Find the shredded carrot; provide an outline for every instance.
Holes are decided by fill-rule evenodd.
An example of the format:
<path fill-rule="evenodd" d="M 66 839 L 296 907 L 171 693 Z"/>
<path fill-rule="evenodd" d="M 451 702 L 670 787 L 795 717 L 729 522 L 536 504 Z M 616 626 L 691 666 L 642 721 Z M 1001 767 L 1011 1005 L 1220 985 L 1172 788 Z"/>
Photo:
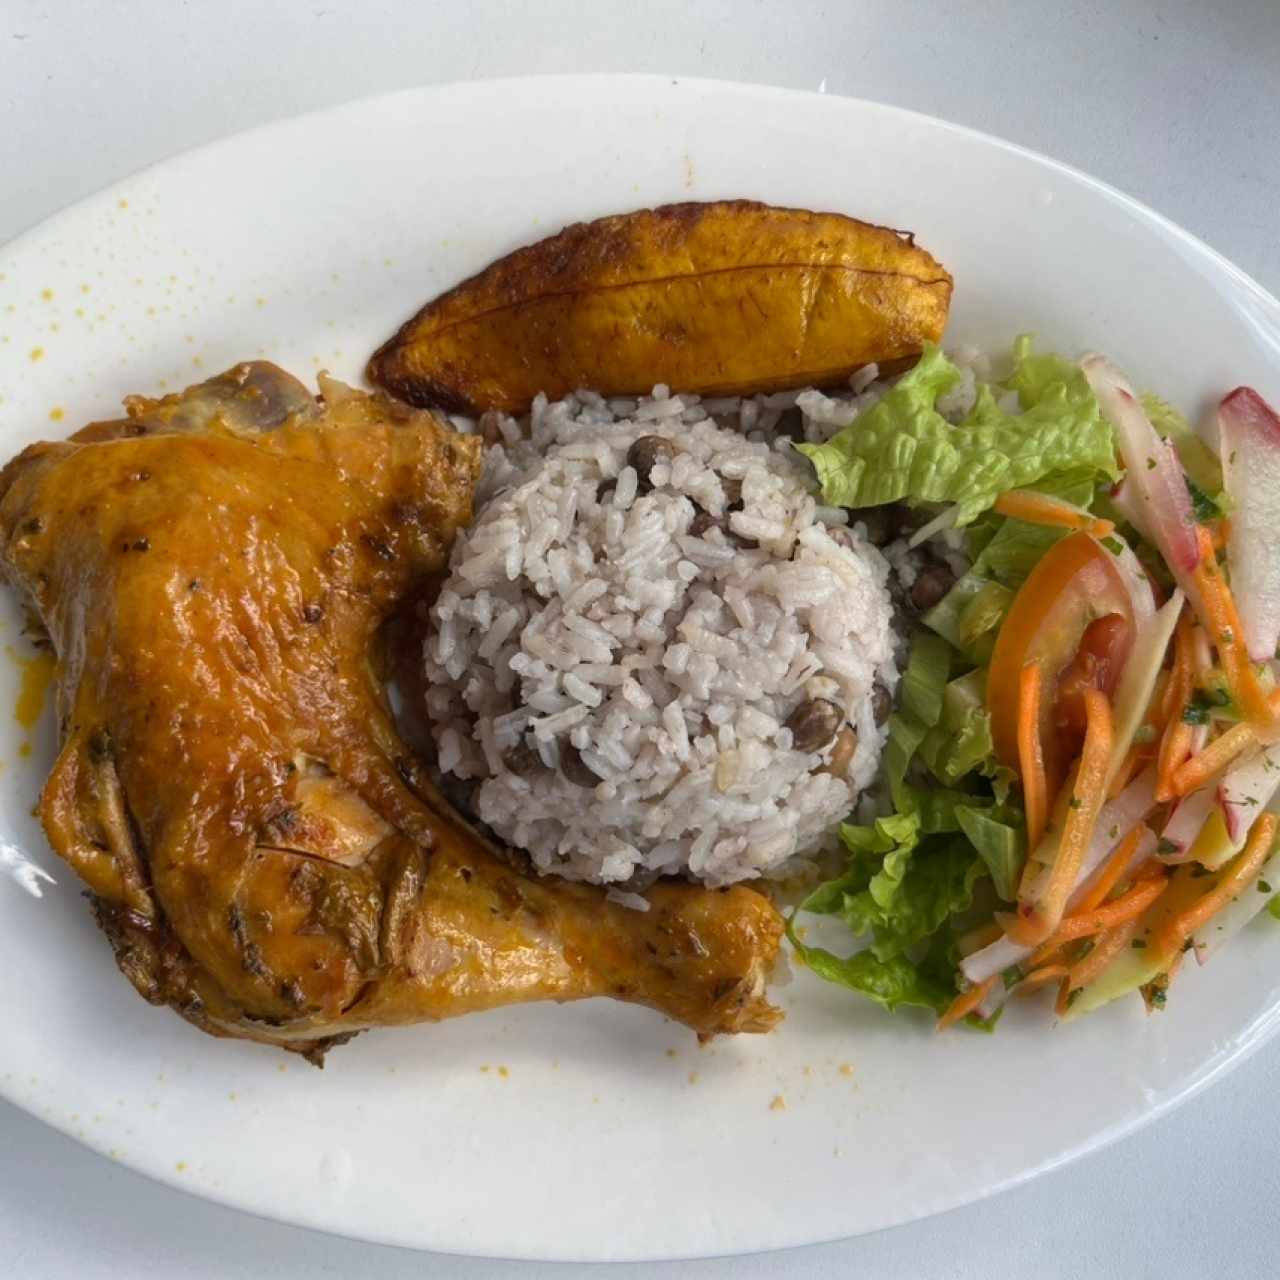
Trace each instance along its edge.
<path fill-rule="evenodd" d="M 1159 955 L 1171 958 L 1179 954 L 1192 935 L 1235 898 L 1255 879 L 1271 851 L 1280 822 L 1276 815 L 1268 813 L 1261 816 L 1254 825 L 1244 849 L 1218 884 L 1189 908 L 1166 922 L 1157 935 L 1155 945 Z"/>
<path fill-rule="evenodd" d="M 1167 718 L 1170 678 L 1171 674 L 1170 670 L 1160 670 L 1153 691 L 1151 706 L 1148 713 L 1147 722 L 1157 731 L 1161 728 Z"/>
<path fill-rule="evenodd" d="M 1174 638 L 1173 662 L 1169 683 L 1165 693 L 1167 716 L 1184 711 L 1192 691 L 1195 671 L 1192 632 L 1188 615 L 1185 609 L 1179 618 Z"/>
<path fill-rule="evenodd" d="M 1202 625 L 1198 624 L 1193 627 L 1192 636 L 1192 651 L 1197 682 L 1201 684 L 1207 684 L 1212 672 L 1212 656 L 1207 634 Z"/>
<path fill-rule="evenodd" d="M 1103 906 L 1077 912 L 1063 920 L 1056 930 L 1025 962 L 1027 966 L 1036 967 L 1066 943 L 1117 927 L 1141 916 L 1166 889 L 1170 877 L 1162 871 L 1154 875 L 1140 879 L 1122 896 Z"/>
<path fill-rule="evenodd" d="M 1085 689 L 1084 694 L 1086 710 L 1086 732 L 1079 766 L 1074 779 L 1066 784 L 1070 789 L 1065 821 L 1053 864 L 1042 885 L 1036 885 L 1036 899 L 1031 902 L 1020 897 L 1018 915 L 1010 936 L 1024 945 L 1036 945 L 1049 936 L 1060 922 L 1086 850 L 1091 839 L 1107 789 L 1107 771 L 1114 740 L 1111 706 L 1106 696 L 1096 689 Z"/>
<path fill-rule="evenodd" d="M 1084 986 L 1099 976 L 1117 956 L 1129 946 L 1140 925 L 1140 918 L 1134 918 L 1098 937 L 1092 950 L 1072 966 L 1065 983 L 1068 992 Z"/>
<path fill-rule="evenodd" d="M 1180 717 L 1168 723 L 1161 742 L 1157 770 L 1156 800 L 1161 803 L 1167 802 L 1177 794 L 1174 785 L 1174 773 L 1186 760 L 1193 744 L 1194 726 L 1186 723 Z"/>
<path fill-rule="evenodd" d="M 1064 964 L 1045 965 L 1029 973 L 1018 983 L 1017 990 L 1018 994 L 1027 994 L 1050 982 L 1066 978 L 1071 970 Z"/>
<path fill-rule="evenodd" d="M 993 508 L 998 514 L 1033 524 L 1084 531 L 1098 538 L 1110 535 L 1114 530 L 1113 522 L 1098 517 L 1058 498 L 1032 490 L 1019 489 L 1006 492 L 997 499 Z"/>
<path fill-rule="evenodd" d="M 1221 657 L 1222 665 L 1234 698 L 1250 721 L 1259 726 L 1271 726 L 1276 716 L 1262 687 L 1245 645 L 1238 610 L 1230 590 L 1218 566 L 1211 538 L 1203 526 L 1196 526 L 1201 559 L 1193 575 L 1205 611 L 1209 634 Z"/>
<path fill-rule="evenodd" d="M 1255 727 L 1247 722 L 1240 722 L 1212 741 L 1199 753 L 1181 765 L 1173 772 L 1170 782 L 1174 796 L 1183 797 L 1205 785 L 1226 768 L 1241 754 L 1259 742 Z"/>
<path fill-rule="evenodd" d="M 995 975 L 982 983 L 976 985 L 961 993 L 939 1017 L 935 1029 L 941 1031 L 966 1017 L 977 1009 L 1000 979 L 1000 975 Z"/>
<path fill-rule="evenodd" d="M 1152 754 L 1150 746 L 1143 744 L 1136 744 L 1130 748 L 1107 792 L 1107 800 L 1113 800 L 1119 796 L 1133 780 L 1141 769 L 1150 759 Z"/>
<path fill-rule="evenodd" d="M 1190 753 L 1194 731 L 1193 726 L 1184 722 L 1184 714 L 1190 701 L 1194 686 L 1195 672 L 1194 643 L 1190 620 L 1185 611 L 1179 620 L 1175 641 L 1174 663 L 1167 690 L 1166 722 L 1158 754 L 1157 784 L 1156 799 L 1163 803 L 1174 797 L 1172 775 Z"/>
<path fill-rule="evenodd" d="M 1030 662 L 1023 667 L 1020 675 L 1017 732 L 1017 743 L 1027 825 L 1028 850 L 1034 852 L 1042 839 L 1047 822 L 1048 810 L 1047 782 L 1040 728 L 1042 712 L 1043 678 L 1040 663 Z"/>
<path fill-rule="evenodd" d="M 1116 885 L 1148 830 L 1144 823 L 1139 823 L 1123 838 L 1096 874 L 1093 882 L 1081 898 L 1073 914 L 1087 913 L 1100 906 Z"/>

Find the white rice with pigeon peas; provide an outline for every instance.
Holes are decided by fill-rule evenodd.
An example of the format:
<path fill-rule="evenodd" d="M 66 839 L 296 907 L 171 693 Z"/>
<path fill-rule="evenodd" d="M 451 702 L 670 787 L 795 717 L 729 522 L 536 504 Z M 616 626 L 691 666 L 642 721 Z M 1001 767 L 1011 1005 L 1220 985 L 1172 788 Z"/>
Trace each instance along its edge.
<path fill-rule="evenodd" d="M 608 401 L 586 391 L 551 405 L 540 397 L 527 420 L 487 415 L 480 428 L 494 441 L 477 496 L 477 520 L 455 546 L 448 579 L 434 605 L 425 653 L 429 712 L 441 773 L 476 782 L 471 808 L 499 837 L 528 852 L 539 870 L 634 889 L 660 874 L 685 874 L 713 885 L 790 874 L 826 844 L 877 774 L 889 698 L 897 682 L 887 561 L 843 511 L 818 506 L 811 466 L 777 430 L 790 420 L 811 440 L 823 440 L 879 396 L 872 367 L 853 379 L 852 395 L 834 399 L 813 391 L 712 402 L 656 388 L 651 399 Z M 905 586 L 914 570 L 890 547 Z"/>

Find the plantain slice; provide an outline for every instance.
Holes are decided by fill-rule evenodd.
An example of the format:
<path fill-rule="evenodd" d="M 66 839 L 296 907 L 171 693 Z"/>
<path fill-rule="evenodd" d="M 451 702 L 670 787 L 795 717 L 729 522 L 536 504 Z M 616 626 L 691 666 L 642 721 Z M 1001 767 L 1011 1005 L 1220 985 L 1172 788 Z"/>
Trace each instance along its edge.
<path fill-rule="evenodd" d="M 678 390 L 709 395 L 732 395 L 836 383 L 869 362 L 886 363 L 912 358 L 944 332 L 953 278 L 911 235 L 846 217 L 739 200 L 668 205 L 570 226 L 556 235 L 512 253 L 426 305 L 374 354 L 368 367 L 371 381 L 412 404 L 475 414 L 488 409 L 522 413 L 540 390 L 553 399 L 585 386 L 609 395 L 643 394 L 660 381 Z"/>

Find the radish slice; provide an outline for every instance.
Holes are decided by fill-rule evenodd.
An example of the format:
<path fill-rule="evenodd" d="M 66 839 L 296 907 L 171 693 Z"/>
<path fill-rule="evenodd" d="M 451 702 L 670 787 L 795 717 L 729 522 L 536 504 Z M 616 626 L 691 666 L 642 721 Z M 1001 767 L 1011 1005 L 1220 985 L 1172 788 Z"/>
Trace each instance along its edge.
<path fill-rule="evenodd" d="M 1259 662 L 1274 658 L 1280 636 L 1280 416 L 1251 388 L 1239 387 L 1222 400 L 1218 412 L 1225 490 L 1233 505 L 1227 551 L 1232 587 L 1240 612 L 1241 622 L 1250 657 Z"/>
<path fill-rule="evenodd" d="M 1172 813 L 1161 833 L 1161 844 L 1166 847 L 1170 845 L 1176 846 L 1158 855 L 1161 861 L 1170 864 L 1188 861 L 1192 846 L 1213 809 L 1217 799 L 1216 787 L 1206 786 L 1182 799 Z"/>
<path fill-rule="evenodd" d="M 1093 837 L 1082 859 L 1074 890 L 1067 904 L 1067 913 L 1079 898 L 1089 879 L 1134 826 L 1145 819 L 1155 806 L 1156 770 L 1150 767 L 1141 774 L 1113 800 L 1104 805 L 1099 813 Z M 966 980 L 975 985 L 1017 964 L 1035 949 L 1015 943 L 1005 936 L 962 959 L 960 966 Z"/>
<path fill-rule="evenodd" d="M 1116 511 L 1128 524 L 1132 526 L 1145 541 L 1151 542 L 1155 541 L 1146 520 L 1144 508 L 1135 483 L 1126 475 L 1114 487 L 1110 493 L 1110 499 Z"/>
<path fill-rule="evenodd" d="M 1103 356 L 1090 353 L 1080 364 L 1106 418 L 1115 429 L 1127 472 L 1127 481 L 1133 481 L 1144 524 L 1148 527 L 1157 546 L 1179 579 L 1194 572 L 1199 560 L 1192 502 L 1175 448 L 1157 434 L 1123 374 Z"/>
<path fill-rule="evenodd" d="M 1257 751 L 1225 774 L 1218 785 L 1218 799 L 1222 806 L 1228 835 L 1232 842 L 1234 853 L 1242 848 L 1250 828 L 1280 788 L 1280 750 L 1272 748 Z"/>

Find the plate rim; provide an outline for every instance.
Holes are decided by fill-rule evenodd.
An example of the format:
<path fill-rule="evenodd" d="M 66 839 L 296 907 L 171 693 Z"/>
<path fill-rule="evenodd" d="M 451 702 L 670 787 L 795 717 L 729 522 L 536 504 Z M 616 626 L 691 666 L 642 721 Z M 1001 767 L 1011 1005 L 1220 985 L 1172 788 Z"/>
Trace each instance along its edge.
<path fill-rule="evenodd" d="M 827 100 L 835 110 L 863 111 L 953 134 L 1048 169 L 1099 195 L 1188 249 L 1199 263 L 1212 267 L 1214 276 L 1230 286 L 1234 300 L 1244 297 L 1266 312 L 1280 335 L 1280 299 L 1205 240 L 1117 186 L 1067 162 L 994 133 L 925 112 L 871 98 L 723 78 L 647 72 L 598 71 L 473 78 L 420 84 L 284 115 L 171 152 L 51 212 L 0 245 L 0 259 L 23 254 L 30 242 L 57 229 L 57 224 L 178 163 L 208 157 L 249 137 L 259 138 L 309 122 L 400 100 L 417 104 L 459 96 L 517 93 L 532 86 L 569 88 L 626 82 L 653 95 L 655 101 L 680 89 L 785 102 Z M 138 1157 L 108 1149 L 108 1142 L 53 1118 L 0 1082 L 0 1099 L 98 1155 L 168 1189 L 267 1221 L 367 1243 L 435 1254 L 509 1261 L 680 1261 L 769 1254 L 788 1249 L 827 1244 L 896 1228 L 959 1210 L 1015 1188 L 1122 1141 L 1187 1103 L 1256 1053 L 1280 1032 L 1280 999 L 1258 1015 L 1217 1052 L 1208 1057 L 1167 1096 L 1016 1173 L 958 1196 L 942 1207 L 915 1208 L 888 1226 L 793 1240 L 760 1249 L 654 1253 L 571 1251 L 554 1254 L 445 1248 L 394 1237 L 326 1226 L 318 1213 L 284 1214 L 246 1202 L 233 1188 L 195 1186 Z"/>

